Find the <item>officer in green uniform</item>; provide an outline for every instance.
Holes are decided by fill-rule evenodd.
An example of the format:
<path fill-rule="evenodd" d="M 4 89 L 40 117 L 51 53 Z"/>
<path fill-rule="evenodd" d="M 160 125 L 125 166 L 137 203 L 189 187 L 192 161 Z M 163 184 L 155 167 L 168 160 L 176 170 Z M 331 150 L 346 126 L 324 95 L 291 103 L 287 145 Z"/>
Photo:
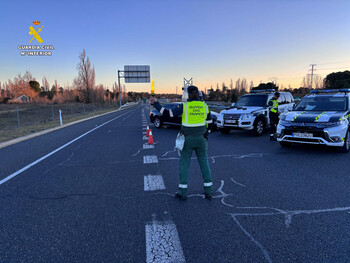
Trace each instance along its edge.
<path fill-rule="evenodd" d="M 181 130 L 183 131 L 185 138 L 185 142 L 183 150 L 181 151 L 180 162 L 179 185 L 179 191 L 174 195 L 181 200 L 187 200 L 188 170 L 193 151 L 196 153 L 204 181 L 204 188 L 205 198 L 211 200 L 212 196 L 212 182 L 211 171 L 209 165 L 207 152 L 208 148 L 208 135 L 211 131 L 212 123 L 211 115 L 208 107 L 206 103 L 199 100 L 199 89 L 195 86 L 190 86 L 187 88 L 189 96 L 188 102 L 184 102 L 173 109 L 166 109 L 159 104 L 154 97 L 150 98 L 151 103 L 160 113 L 166 117 L 182 116 L 182 125 Z"/>
<path fill-rule="evenodd" d="M 270 122 L 270 141 L 274 141 L 276 140 L 275 135 L 276 131 L 276 127 L 279 121 L 279 116 L 280 112 L 278 112 L 278 108 L 279 104 L 278 103 L 278 99 L 280 95 L 279 92 L 275 92 L 274 95 L 274 96 L 269 102 L 268 106 L 271 107 L 269 114 Z"/>

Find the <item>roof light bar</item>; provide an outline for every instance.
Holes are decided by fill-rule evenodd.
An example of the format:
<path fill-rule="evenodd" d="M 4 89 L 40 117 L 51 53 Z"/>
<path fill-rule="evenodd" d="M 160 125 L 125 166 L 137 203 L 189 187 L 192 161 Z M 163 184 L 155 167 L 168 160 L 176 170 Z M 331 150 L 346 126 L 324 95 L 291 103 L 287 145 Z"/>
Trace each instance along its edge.
<path fill-rule="evenodd" d="M 323 93 L 329 93 L 342 92 L 346 92 L 344 93 L 350 92 L 350 89 L 332 89 L 328 90 L 313 90 L 309 93 L 316 93 L 314 94 Z"/>
<path fill-rule="evenodd" d="M 256 93 L 269 92 L 273 92 L 276 90 L 274 89 L 268 89 L 264 90 L 250 90 L 250 93 Z"/>

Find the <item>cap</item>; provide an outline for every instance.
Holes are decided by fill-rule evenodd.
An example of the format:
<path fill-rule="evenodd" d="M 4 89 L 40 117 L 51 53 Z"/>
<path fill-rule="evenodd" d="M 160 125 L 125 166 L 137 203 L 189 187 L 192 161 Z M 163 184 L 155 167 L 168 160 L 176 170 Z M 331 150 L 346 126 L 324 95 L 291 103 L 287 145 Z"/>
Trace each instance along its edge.
<path fill-rule="evenodd" d="M 278 97 L 280 96 L 280 93 L 279 92 L 275 92 L 274 95 Z"/>
<path fill-rule="evenodd" d="M 199 91 L 197 87 L 195 86 L 189 86 L 187 89 L 188 93 L 199 93 Z"/>

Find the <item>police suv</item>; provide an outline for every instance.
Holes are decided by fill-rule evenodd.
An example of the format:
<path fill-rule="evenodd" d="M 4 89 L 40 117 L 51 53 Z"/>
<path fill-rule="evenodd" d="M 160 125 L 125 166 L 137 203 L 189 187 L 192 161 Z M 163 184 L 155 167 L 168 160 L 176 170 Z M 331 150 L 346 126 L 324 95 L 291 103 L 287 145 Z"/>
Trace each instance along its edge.
<path fill-rule="evenodd" d="M 266 126 L 270 124 L 269 115 L 270 106 L 268 108 L 268 102 L 273 97 L 275 90 L 271 89 L 267 90 L 253 90 L 248 94 L 243 96 L 229 109 L 221 111 L 217 118 L 217 126 L 221 132 L 227 134 L 233 129 L 249 130 L 253 131 L 257 135 L 261 135 L 264 133 Z M 280 92 L 280 96 L 278 100 L 279 104 L 278 108 L 280 112 L 285 112 L 292 109 L 294 105 L 294 99 L 290 92 Z"/>
<path fill-rule="evenodd" d="M 288 146 L 292 143 L 317 144 L 337 147 L 342 152 L 349 152 L 350 143 L 349 132 L 350 100 L 350 89 L 341 89 L 339 90 L 314 90 L 302 99 L 291 112 L 281 115 L 279 123 L 277 127 L 277 139 L 282 146 Z"/>

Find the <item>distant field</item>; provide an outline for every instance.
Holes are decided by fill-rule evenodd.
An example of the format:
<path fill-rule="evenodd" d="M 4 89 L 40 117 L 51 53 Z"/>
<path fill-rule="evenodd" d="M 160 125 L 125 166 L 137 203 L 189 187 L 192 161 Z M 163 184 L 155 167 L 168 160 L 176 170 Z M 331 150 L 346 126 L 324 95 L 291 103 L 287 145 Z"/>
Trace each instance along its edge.
<path fill-rule="evenodd" d="M 73 103 L 71 104 L 52 104 L 54 105 L 46 104 L 0 104 L 0 142 L 2 142 L 26 135 L 32 133 L 40 131 L 60 125 L 59 120 L 59 108 L 62 112 L 63 124 L 117 109 L 113 104 L 106 104 L 102 105 L 94 104 L 89 104 Z M 18 108 L 20 126 L 18 129 L 17 108 Z"/>

